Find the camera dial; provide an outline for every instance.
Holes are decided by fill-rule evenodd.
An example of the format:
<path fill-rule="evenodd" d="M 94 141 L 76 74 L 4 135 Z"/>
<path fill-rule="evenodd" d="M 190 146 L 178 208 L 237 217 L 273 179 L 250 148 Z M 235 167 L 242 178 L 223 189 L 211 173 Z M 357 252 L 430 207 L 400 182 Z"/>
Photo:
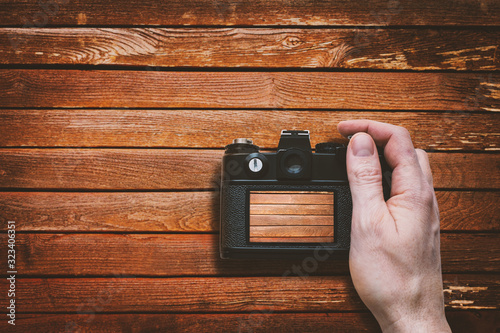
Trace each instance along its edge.
<path fill-rule="evenodd" d="M 226 146 L 225 149 L 226 154 L 245 153 L 252 153 L 259 152 L 259 147 L 253 144 L 253 143 L 252 139 L 244 138 L 238 138 L 233 140 L 233 143 Z"/>
<path fill-rule="evenodd" d="M 252 139 L 246 138 L 238 138 L 233 140 L 233 144 L 253 144 L 253 143 Z"/>

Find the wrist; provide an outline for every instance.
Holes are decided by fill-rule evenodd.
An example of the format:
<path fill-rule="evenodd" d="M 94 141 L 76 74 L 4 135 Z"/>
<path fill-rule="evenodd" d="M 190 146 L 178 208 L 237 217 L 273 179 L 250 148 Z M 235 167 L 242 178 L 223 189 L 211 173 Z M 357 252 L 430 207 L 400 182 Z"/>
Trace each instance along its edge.
<path fill-rule="evenodd" d="M 431 333 L 452 332 L 448 324 L 444 313 L 439 315 L 427 316 L 423 317 L 415 316 L 407 316 L 403 317 L 396 321 L 390 324 L 386 325 L 381 324 L 382 331 L 385 333 L 410 332 L 427 332 Z"/>

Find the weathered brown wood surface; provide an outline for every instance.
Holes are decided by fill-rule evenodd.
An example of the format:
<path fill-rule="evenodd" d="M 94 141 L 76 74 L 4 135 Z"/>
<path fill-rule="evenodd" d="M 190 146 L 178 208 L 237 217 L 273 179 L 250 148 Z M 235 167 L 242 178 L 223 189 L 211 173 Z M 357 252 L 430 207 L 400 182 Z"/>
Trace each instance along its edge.
<path fill-rule="evenodd" d="M 83 28 L 39 29 L 5 28 L 0 30 L 0 48 L 4 48 L 0 64 L 70 64 L 190 67 L 317 68 L 343 68 L 360 69 L 368 67 L 372 69 L 422 70 L 439 69 L 466 70 L 499 70 L 500 60 L 497 54 L 499 43 L 499 30 L 490 30 L 404 29 L 307 29 L 233 28 L 216 29 L 198 28 L 181 29 L 147 28 L 126 29 L 120 28 Z"/>
<path fill-rule="evenodd" d="M 48 25 L 98 25 L 102 26 L 117 25 L 166 25 L 170 26 L 189 25 L 278 25 L 292 26 L 297 25 L 323 25 L 405 26 L 411 25 L 422 26 L 428 25 L 465 26 L 497 26 L 500 19 L 500 5 L 494 0 L 479 1 L 471 0 L 460 1 L 446 0 L 441 1 L 423 0 L 417 2 L 410 0 L 389 1 L 383 0 L 371 0 L 355 1 L 343 0 L 334 2 L 323 0 L 273 1 L 274 2 L 260 1 L 199 0 L 173 0 L 169 1 L 153 0 L 116 0 L 112 2 L 104 0 L 79 1 L 57 0 L 44 2 L 49 4 L 47 9 L 35 2 L 2 0 L 0 8 L 1 25 L 31 26 Z"/>
<path fill-rule="evenodd" d="M 280 313 L 256 313 L 230 314 L 119 314 L 26 314 L 21 316 L 16 326 L 17 330 L 44 332 L 50 327 L 59 332 L 69 329 L 80 329 L 85 328 L 93 332 L 102 332 L 129 331 L 134 332 L 169 331 L 192 332 L 219 332 L 223 331 L 236 332 L 258 332 L 279 331 L 294 332 L 299 326 L 303 332 L 330 332 L 336 330 L 344 332 L 360 332 L 360 326 L 362 325 L 361 331 L 380 332 L 377 322 L 371 314 L 365 312 L 343 313 L 294 313 L 293 315 Z M 494 322 L 492 317 L 487 315 L 493 311 L 482 311 L 482 317 L 477 319 L 474 312 L 465 312 L 469 315 L 467 319 L 473 322 L 475 328 L 479 323 L 485 327 L 493 327 Z M 453 316 L 454 312 L 448 312 L 448 316 Z"/>
<path fill-rule="evenodd" d="M 330 332 L 334 331 L 349 332 L 380 332 L 379 326 L 371 314 L 363 312 L 345 313 L 296 313 L 292 315 L 285 313 L 263 313 L 257 311 L 250 314 L 111 314 L 97 314 L 93 313 L 79 314 L 29 314 L 21 315 L 17 324 L 17 329 L 24 331 L 31 330 L 39 332 L 45 332 L 49 326 L 55 331 L 63 331 L 67 329 L 80 329 L 85 328 L 93 332 L 104 332 L 129 330 L 133 332 L 142 331 L 161 331 L 170 330 L 191 332 L 196 331 L 228 331 L 257 332 L 280 331 L 293 332 L 299 327 L 304 332 Z M 455 311 L 451 310 L 446 313 L 453 332 L 457 333 L 484 332 L 494 332 L 498 327 L 498 321 L 499 311 L 476 311 Z"/>
<path fill-rule="evenodd" d="M 415 110 L 500 111 L 500 74 L 459 73 L 337 72 L 194 72 L 162 71 L 52 70 L 0 69 L 0 107 L 55 107 L 78 108 L 83 107 L 138 108 L 296 108 L 394 110 Z"/>
<path fill-rule="evenodd" d="M 314 215 L 315 211 L 319 215 L 333 216 L 333 204 L 331 205 L 273 205 L 250 205 L 250 214 L 268 214 L 270 215 L 276 213 L 276 215 L 284 214 L 283 215 L 289 214 L 298 215 Z"/>
<path fill-rule="evenodd" d="M 155 0 L 0 1 L 0 253 L 6 253 L 7 221 L 16 221 L 17 307 L 15 328 L 0 320 L 0 331 L 13 332 L 148 332 L 152 331 L 263 332 L 378 332 L 378 324 L 361 302 L 352 285 L 346 260 L 335 259 L 318 263 L 318 268 L 307 273 L 301 260 L 265 261 L 221 261 L 218 252 L 220 159 L 225 145 L 237 137 L 252 137 L 261 148 L 275 149 L 281 129 L 309 129 L 313 145 L 325 141 L 348 142 L 335 131 L 340 120 L 366 118 L 404 126 L 410 131 L 415 147 L 428 150 L 441 217 L 441 243 L 447 316 L 454 332 L 498 332 L 500 300 L 500 133 L 500 38 L 500 2 L 492 0 L 436 1 L 427 0 L 299 1 Z M 7 291 L 6 260 L 0 260 L 0 293 Z M 6 313 L 7 299 L 2 296 L 0 313 Z"/>
<path fill-rule="evenodd" d="M 253 311 L 281 312 L 285 311 L 298 312 L 318 312 L 367 310 L 356 293 L 349 276 L 311 276 L 306 280 L 300 277 L 253 277 L 181 278 L 159 279 L 121 276 L 109 278 L 81 278 L 77 279 L 59 278 L 45 278 L 19 279 L 18 296 L 20 311 L 37 313 L 46 312 L 94 311 L 103 312 L 137 312 L 137 308 L 150 312 L 179 312 L 183 313 Z M 466 309 L 498 309 L 498 303 L 489 297 L 489 293 L 499 293 L 500 283 L 498 276 L 484 275 L 453 274 L 443 276 L 445 303 L 448 308 L 462 307 Z M 3 279 L 0 285 L 5 289 L 8 280 Z M 6 304 L 5 300 L 1 300 L 2 308 Z M 231 299 L 227 298 L 226 293 L 231 293 Z M 313 283 L 315 290 L 310 290 Z M 75 294 L 80 297 L 70 297 Z"/>
<path fill-rule="evenodd" d="M 86 193 L 72 192 L 0 192 L 0 230 L 7 230 L 6 220 L 15 220 L 17 229 L 21 231 L 66 232 L 156 232 L 211 233 L 219 230 L 218 214 L 219 192 L 190 192 L 181 192 L 124 193 L 118 192 L 111 193 L 101 192 Z M 441 229 L 447 231 L 500 232 L 500 207 L 498 203 L 500 199 L 500 191 L 436 191 L 440 211 Z"/>
<path fill-rule="evenodd" d="M 490 151 L 499 150 L 498 115 L 494 113 L 457 112 L 453 111 L 441 112 L 372 112 L 360 110 L 356 111 L 327 111 L 313 110 L 309 111 L 235 110 L 146 110 L 128 110 L 118 109 L 108 110 L 56 109 L 36 110 L 0 109 L 0 127 L 2 131 L 0 138 L 0 146 L 5 147 L 126 147 L 221 148 L 230 143 L 234 138 L 251 136 L 256 144 L 263 148 L 276 148 L 281 129 L 310 129 L 312 144 L 334 140 L 347 143 L 336 130 L 338 122 L 348 119 L 368 119 L 387 122 L 408 128 L 411 134 L 415 147 L 428 150 L 459 150 Z"/>
<path fill-rule="evenodd" d="M 32 149 L 12 148 L 0 150 L 0 188 L 15 188 L 113 190 L 132 189 L 136 190 L 199 189 L 216 189 L 220 181 L 220 162 L 224 151 L 216 150 L 143 149 Z M 495 154 L 451 153 L 429 153 L 435 188 L 469 189 L 473 188 L 496 189 L 500 187 L 500 173 L 494 171 L 500 168 L 500 155 Z"/>
<path fill-rule="evenodd" d="M 24 276 L 37 276 L 41 275 L 58 276 L 111 276 L 116 272 L 138 276 L 209 276 L 214 275 L 231 276 L 257 275 L 262 274 L 279 276 L 296 264 L 300 264 L 303 260 L 279 260 L 229 261 L 220 259 L 218 251 L 218 235 L 166 234 L 37 234 L 17 234 L 17 243 L 19 253 L 17 257 L 17 264 L 20 274 Z M 487 272 L 500 273 L 500 251 L 497 246 L 499 239 L 498 234 L 445 234 L 441 236 L 443 272 Z M 346 260 L 333 260 L 333 262 L 320 262 L 316 274 L 348 274 L 348 266 Z M 6 247 L 8 237 L 4 233 L 0 237 L 2 246 Z M 0 264 L 3 272 L 7 270 L 5 262 Z"/>

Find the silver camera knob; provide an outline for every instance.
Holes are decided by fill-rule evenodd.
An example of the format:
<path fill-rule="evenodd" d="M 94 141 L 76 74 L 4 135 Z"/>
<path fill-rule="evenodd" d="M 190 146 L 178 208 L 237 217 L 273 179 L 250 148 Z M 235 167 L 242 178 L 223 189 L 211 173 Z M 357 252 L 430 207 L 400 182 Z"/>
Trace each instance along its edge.
<path fill-rule="evenodd" d="M 252 139 L 246 138 L 237 138 L 233 140 L 233 144 L 253 144 L 253 143 Z"/>

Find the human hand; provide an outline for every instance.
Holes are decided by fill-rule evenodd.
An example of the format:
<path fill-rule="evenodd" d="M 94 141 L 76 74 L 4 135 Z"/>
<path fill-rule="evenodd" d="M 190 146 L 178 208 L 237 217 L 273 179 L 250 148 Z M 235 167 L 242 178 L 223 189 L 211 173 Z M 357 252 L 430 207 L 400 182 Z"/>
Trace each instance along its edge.
<path fill-rule="evenodd" d="M 353 120 L 339 123 L 338 130 L 344 136 L 353 135 L 347 150 L 347 168 L 353 203 L 350 257 L 349 262 L 353 283 L 360 297 L 376 318 L 384 332 L 451 332 L 445 318 L 440 254 L 439 213 L 433 188 L 432 175 L 426 151 L 414 148 L 408 131 L 401 127 L 368 120 Z M 385 203 L 382 190 L 382 174 L 376 146 L 384 147 L 384 156 L 392 170 L 391 198 Z"/>

